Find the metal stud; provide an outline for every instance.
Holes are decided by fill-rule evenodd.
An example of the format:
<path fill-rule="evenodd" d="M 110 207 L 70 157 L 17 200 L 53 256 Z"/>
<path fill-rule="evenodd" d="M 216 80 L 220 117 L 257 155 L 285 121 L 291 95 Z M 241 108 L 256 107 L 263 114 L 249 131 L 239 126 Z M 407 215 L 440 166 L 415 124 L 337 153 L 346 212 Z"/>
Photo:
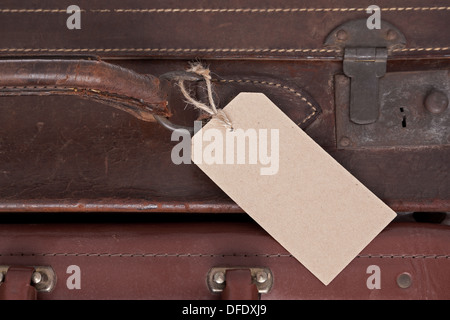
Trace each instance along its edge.
<path fill-rule="evenodd" d="M 341 29 L 342 30 L 339 30 L 336 34 L 336 36 L 339 41 L 343 41 L 347 40 L 348 36 L 347 32 L 346 31 Z"/>
<path fill-rule="evenodd" d="M 404 289 L 409 288 L 412 284 L 412 278 L 410 274 L 406 272 L 402 273 L 397 277 L 397 283 L 399 287 Z"/>
<path fill-rule="evenodd" d="M 32 283 L 36 285 L 37 284 L 41 283 L 42 279 L 43 278 L 41 273 L 39 272 L 34 272 L 31 279 Z"/>
<path fill-rule="evenodd" d="M 346 138 L 345 136 L 341 138 L 339 143 L 341 143 L 339 144 L 343 147 L 349 147 L 351 143 L 351 141 L 347 136 Z"/>
<path fill-rule="evenodd" d="M 209 270 L 207 277 L 207 285 L 210 291 L 215 293 L 222 292 L 226 285 L 226 275 L 227 271 L 234 270 L 242 270 L 249 269 L 251 278 L 251 283 L 255 284 L 259 293 L 268 293 L 271 289 L 273 285 L 273 274 L 269 268 L 261 267 L 214 267 Z"/>
<path fill-rule="evenodd" d="M 438 90 L 432 90 L 427 96 L 425 99 L 424 103 L 426 108 L 430 113 L 437 114 L 441 113 L 447 109 L 449 102 L 448 98 L 446 94 Z"/>
<path fill-rule="evenodd" d="M 391 41 L 396 39 L 397 38 L 397 34 L 394 30 L 390 29 L 387 31 L 386 38 L 386 39 Z"/>
<path fill-rule="evenodd" d="M 256 281 L 259 283 L 264 283 L 266 282 L 268 278 L 268 274 L 266 272 L 262 271 L 261 271 L 256 274 Z"/>
<path fill-rule="evenodd" d="M 213 277 L 213 281 L 218 284 L 223 284 L 225 281 L 225 274 L 223 272 L 219 271 L 220 272 L 216 272 Z"/>

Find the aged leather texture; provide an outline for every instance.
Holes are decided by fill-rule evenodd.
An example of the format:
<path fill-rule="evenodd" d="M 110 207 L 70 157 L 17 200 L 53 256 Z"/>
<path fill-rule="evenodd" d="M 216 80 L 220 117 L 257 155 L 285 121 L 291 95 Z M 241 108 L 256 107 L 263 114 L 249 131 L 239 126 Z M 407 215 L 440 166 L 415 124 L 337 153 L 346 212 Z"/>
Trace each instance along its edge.
<path fill-rule="evenodd" d="M 313 139 L 378 197 L 396 211 L 450 211 L 450 145 L 431 146 L 349 149 L 338 149 L 336 140 L 334 75 L 342 73 L 342 51 L 322 45 L 328 34 L 344 22 L 369 17 L 365 10 L 373 2 L 350 0 L 343 4 L 328 0 L 308 1 L 284 1 L 281 5 L 267 0 L 224 1 L 219 4 L 190 0 L 181 2 L 173 1 L 78 1 L 81 11 L 81 30 L 69 30 L 66 26 L 68 1 L 53 0 L 21 2 L 6 0 L 0 5 L 0 57 L 7 59 L 93 59 L 89 64 L 100 65 L 99 58 L 116 72 L 124 68 L 127 75 L 119 80 L 116 74 L 99 88 L 137 99 L 144 88 L 157 86 L 157 79 L 169 72 L 187 70 L 190 62 L 200 60 L 211 69 L 218 105 L 222 107 L 241 91 L 258 91 L 265 94 Z M 179 142 L 171 140 L 171 133 L 158 124 L 142 121 L 125 112 L 113 109 L 92 100 L 79 99 L 71 94 L 99 98 L 98 91 L 66 92 L 70 96 L 52 96 L 61 91 L 39 90 L 41 96 L 19 96 L 0 97 L 0 211 L 165 212 L 243 213 L 242 209 L 232 201 L 193 164 L 174 165 L 170 157 L 172 148 Z M 435 30 L 448 30 L 450 8 L 447 1 L 404 0 L 398 1 L 380 0 L 381 17 L 395 26 L 406 36 L 406 47 L 390 52 L 386 72 L 450 69 L 448 35 Z M 200 115 L 186 104 L 175 83 L 160 80 L 160 97 L 167 103 L 167 110 L 160 105 L 154 107 L 176 124 L 190 126 Z M 41 77 L 57 66 L 50 63 L 38 70 L 27 67 L 18 74 L 38 73 Z M 191 82 L 192 93 L 202 99 L 204 84 Z M 141 111 L 140 102 L 127 98 L 126 103 Z M 90 72 L 88 82 L 101 81 L 97 74 Z M 69 69 L 58 69 L 52 82 Z M 16 95 L 16 89 L 0 88 L 5 93 Z M 422 107 L 421 99 L 415 107 Z"/>
<path fill-rule="evenodd" d="M 144 121 L 154 121 L 153 114 L 165 116 L 170 116 L 167 106 L 167 102 L 162 98 L 158 79 L 150 75 L 141 75 L 113 64 L 98 61 L 75 59 L 71 60 L 53 59 L 6 59 L 0 61 L 0 96 L 45 95 L 76 95 L 88 99 L 105 103 L 127 112 Z"/>
<path fill-rule="evenodd" d="M 178 1 L 174 0 L 165 1 L 113 0 L 106 2 L 99 0 L 81 0 L 76 2 L 82 11 L 81 30 L 72 31 L 65 28 L 68 15 L 66 11 L 71 1 L 49 0 L 26 4 L 11 0 L 4 0 L 1 7 L 2 18 L 0 24 L 2 39 L 0 54 L 4 55 L 91 54 L 107 57 L 122 57 L 221 58 L 275 58 L 279 59 L 318 58 L 326 60 L 343 56 L 341 50 L 324 47 L 324 38 L 337 26 L 351 19 L 369 18 L 365 8 L 375 3 L 368 0 L 349 0 L 344 3 L 329 0 L 301 1 L 292 0 L 276 2 L 269 0 L 230 0 L 217 3 L 193 0 Z M 450 46 L 446 32 L 435 32 L 448 29 L 448 0 L 379 0 L 375 2 L 382 10 L 382 18 L 403 31 L 408 41 L 407 46 L 392 53 L 395 58 L 440 56 L 449 52 Z M 10 27 L 14 26 L 14 36 L 7 35 Z"/>
<path fill-rule="evenodd" d="M 28 266 L 52 266 L 57 276 L 56 288 L 50 293 L 39 292 L 36 298 L 44 300 L 55 299 L 221 299 L 220 293 L 210 293 L 206 283 L 207 272 L 213 267 L 270 267 L 274 281 L 270 293 L 260 295 L 264 299 L 450 299 L 450 237 L 449 226 L 426 223 L 394 222 L 383 231 L 326 287 L 261 228 L 252 222 L 221 221 L 211 222 L 166 222 L 112 223 L 64 223 L 0 224 L 0 264 L 5 265 Z M 380 276 L 380 289 L 369 289 L 367 283 L 373 272 L 369 266 L 379 266 Z M 74 274 L 68 266 L 80 267 L 79 289 L 68 289 L 67 280 Z M 398 276 L 405 273 L 410 274 L 411 286 L 402 289 L 397 283 Z M 239 285 L 248 289 L 250 279 Z"/>
<path fill-rule="evenodd" d="M 179 141 L 171 141 L 171 133 L 156 123 L 145 122 L 125 113 L 97 103 L 69 96 L 40 96 L 0 97 L 0 197 L 1 211 L 110 211 L 171 212 L 243 212 L 193 164 L 174 165 L 171 159 L 171 150 Z M 321 113 L 301 124 L 313 111 L 309 105 L 293 92 L 273 85 L 214 82 L 221 106 L 240 90 L 257 90 L 263 92 L 295 120 L 319 144 L 351 173 L 387 204 L 397 211 L 450 211 L 449 146 L 433 147 L 343 150 L 336 149 L 334 104 L 333 74 L 340 72 L 342 65 L 338 62 L 327 63 L 304 61 L 291 62 L 263 61 L 209 61 L 209 67 L 217 74 L 216 79 L 248 79 L 278 83 L 301 93 L 321 109 Z M 126 60 L 113 63 L 137 72 L 158 77 L 167 72 L 187 69 L 189 61 L 167 60 Z M 198 112 L 186 105 L 176 85 L 164 84 L 163 92 L 168 95 L 168 106 L 174 115 L 170 118 L 175 123 L 192 126 L 192 121 L 198 117 Z M 388 69 L 395 71 L 423 68 L 448 68 L 448 62 L 429 60 L 414 63 L 404 61 L 388 63 Z"/>

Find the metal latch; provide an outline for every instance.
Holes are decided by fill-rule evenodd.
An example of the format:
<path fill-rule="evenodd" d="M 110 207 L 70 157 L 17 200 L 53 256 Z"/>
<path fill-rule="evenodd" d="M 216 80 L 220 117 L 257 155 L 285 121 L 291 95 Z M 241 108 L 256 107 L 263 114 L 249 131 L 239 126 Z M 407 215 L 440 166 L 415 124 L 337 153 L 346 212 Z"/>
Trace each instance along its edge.
<path fill-rule="evenodd" d="M 381 29 L 368 29 L 366 25 L 366 19 L 353 20 L 343 24 L 331 32 L 326 39 L 325 46 L 332 47 L 336 47 L 344 51 L 343 71 L 345 75 L 351 79 L 349 116 L 351 121 L 357 124 L 369 124 L 378 121 L 380 111 L 378 82 L 379 78 L 384 76 L 386 72 L 387 56 L 393 49 L 404 48 L 406 41 L 404 36 L 396 27 L 385 21 L 381 21 Z"/>
<path fill-rule="evenodd" d="M 272 287 L 273 283 L 273 276 L 271 271 L 269 268 L 257 267 L 215 267 L 210 269 L 207 275 L 207 284 L 210 291 L 214 293 L 218 293 L 223 291 L 225 287 L 226 283 L 226 273 L 228 270 L 245 269 L 249 269 L 251 276 L 251 280 L 256 286 L 259 294 L 268 293 Z"/>
<path fill-rule="evenodd" d="M 56 284 L 56 275 L 52 267 L 48 266 L 33 266 L 34 271 L 30 280 L 30 284 L 35 288 L 37 292 L 51 292 L 54 288 Z M 7 275 L 8 270 L 9 266 L 4 265 L 0 265 L 0 286 Z"/>

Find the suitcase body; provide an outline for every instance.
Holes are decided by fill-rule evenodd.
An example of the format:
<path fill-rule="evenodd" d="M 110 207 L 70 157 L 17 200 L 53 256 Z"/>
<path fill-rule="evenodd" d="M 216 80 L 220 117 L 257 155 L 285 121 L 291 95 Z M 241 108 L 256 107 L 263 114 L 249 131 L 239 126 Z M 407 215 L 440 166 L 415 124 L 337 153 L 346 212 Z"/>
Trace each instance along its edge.
<path fill-rule="evenodd" d="M 335 299 L 339 300 L 386 299 L 435 299 L 446 300 L 450 298 L 448 283 L 450 279 L 449 236 L 448 226 L 416 223 L 394 223 L 387 228 L 346 267 L 328 286 L 324 285 L 270 236 L 252 222 L 213 222 L 98 224 L 62 224 L 2 225 L 0 246 L 2 269 L 25 267 L 43 269 L 42 274 L 51 274 L 51 284 L 41 290 L 37 285 L 31 286 L 37 299 L 68 300 L 134 299 L 205 300 L 230 299 L 234 300 L 247 299 L 276 300 Z M 0 287 L 0 298 L 9 297 L 11 289 L 4 282 Z M 25 291 L 32 275 L 31 270 L 26 280 L 14 283 Z M 236 270 L 243 274 L 235 276 Z M 51 292 L 45 291 L 50 286 Z"/>
<path fill-rule="evenodd" d="M 53 0 L 21 4 L 7 0 L 0 6 L 0 58 L 0 214 L 56 212 L 70 221 L 70 213 L 120 213 L 122 223 L 129 223 L 131 212 L 154 216 L 180 214 L 189 220 L 192 215 L 218 219 L 218 223 L 202 224 L 177 223 L 164 225 L 73 225 L 25 227 L 3 224 L 0 237 L 4 238 L 0 266 L 52 266 L 59 279 L 67 278 L 69 265 L 79 266 L 86 277 L 81 290 L 69 289 L 59 280 L 52 293 L 37 293 L 41 299 L 138 298 L 216 299 L 222 296 L 207 289 L 208 269 L 218 267 L 268 267 L 273 274 L 273 288 L 260 296 L 267 299 L 340 298 L 378 298 L 447 299 L 448 268 L 447 226 L 423 225 L 396 225 L 379 236 L 329 287 L 323 287 L 279 245 L 253 224 L 221 224 L 222 214 L 245 215 L 244 211 L 193 164 L 174 164 L 170 154 L 176 143 L 170 133 L 154 116 L 188 128 L 202 114 L 187 105 L 175 81 L 194 60 L 201 60 L 212 71 L 212 83 L 219 106 L 223 107 L 240 92 L 262 92 L 329 154 L 396 212 L 450 212 L 450 111 L 448 107 L 450 92 L 450 43 L 448 38 L 450 6 L 443 0 L 378 1 L 381 29 L 367 27 L 376 20 L 367 1 L 347 1 L 345 5 L 327 1 L 228 1 L 216 5 L 195 1 L 79 1 L 80 12 L 67 10 L 71 4 Z M 369 289 L 367 283 L 371 264 L 383 270 L 381 289 Z M 200 100 L 206 100 L 204 82 L 190 78 L 189 91 Z M 111 275 L 125 269 L 136 289 L 125 290 L 126 285 Z M 164 285 L 168 279 L 179 284 L 180 277 L 193 279 L 177 291 Z M 413 283 L 403 289 L 396 279 L 405 272 Z M 158 276 L 143 271 L 150 264 Z M 79 13 L 80 28 L 69 24 L 76 20 Z M 218 245 L 203 248 L 204 242 Z M 350 286 L 356 291 L 341 290 Z M 143 285 L 138 279 L 149 279 Z"/>
<path fill-rule="evenodd" d="M 395 3 L 380 0 L 381 19 L 396 29 L 386 43 L 351 43 L 352 37 L 364 40 L 365 35 L 355 33 L 363 27 L 358 25 L 340 40 L 336 34 L 349 23 L 370 18 L 365 5 L 354 1 L 343 7 L 330 5 L 329 1 L 284 3 L 275 8 L 275 4 L 229 1 L 220 8 L 206 8 L 197 3 L 157 2 L 111 2 L 106 6 L 101 2 L 80 2 L 82 29 L 68 29 L 65 22 L 70 16 L 60 2 L 47 1 L 38 8 L 7 1 L 2 4 L 2 47 L 0 53 L 4 58 L 80 59 L 94 56 L 142 75 L 158 77 L 169 72 L 185 70 L 192 59 L 203 59 L 212 71 L 221 108 L 241 91 L 263 92 L 352 174 L 396 211 L 450 211 L 448 109 L 436 114 L 427 111 L 424 102 L 433 89 L 448 98 L 448 36 L 439 30 L 449 30 L 446 1 Z M 2 211 L 110 211 L 243 212 L 193 165 L 174 165 L 168 155 L 175 144 L 167 131 L 156 123 L 146 123 L 125 112 L 72 96 L 55 97 L 49 89 L 32 98 L 27 87 L 13 97 L 2 97 L 1 134 L 2 138 L 0 194 Z M 378 105 L 380 117 L 374 124 L 358 125 L 349 120 L 348 111 L 351 97 L 348 76 L 342 78 L 345 52 L 347 46 L 375 47 L 385 45 L 388 49 L 385 76 L 380 78 L 378 103 L 372 101 L 376 90 L 367 90 L 367 103 Z M 191 126 L 199 112 L 187 107 L 176 86 L 161 84 L 160 94 L 169 102 L 172 123 Z M 111 83 L 123 81 L 123 76 L 106 75 Z M 194 81 L 192 89 L 201 95 L 203 85 Z M 59 68 L 62 77 L 68 70 Z"/>

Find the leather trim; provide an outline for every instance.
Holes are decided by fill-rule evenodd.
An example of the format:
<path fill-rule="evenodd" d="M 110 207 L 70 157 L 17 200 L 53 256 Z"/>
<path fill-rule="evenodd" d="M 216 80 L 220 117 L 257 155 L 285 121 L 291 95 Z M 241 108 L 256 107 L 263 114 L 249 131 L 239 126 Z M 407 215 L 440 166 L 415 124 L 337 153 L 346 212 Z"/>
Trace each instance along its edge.
<path fill-rule="evenodd" d="M 219 79 L 212 79 L 216 84 L 216 89 L 218 84 L 223 84 L 223 89 L 217 89 L 219 96 L 225 95 L 226 99 L 223 99 L 222 104 L 225 105 L 240 92 L 264 92 L 269 98 L 275 102 L 280 109 L 302 128 L 306 127 L 318 117 L 322 111 L 319 105 L 303 90 L 293 83 L 287 84 L 286 80 L 273 79 L 272 77 L 263 75 L 259 77 L 254 76 L 250 78 L 248 77 L 223 77 Z M 285 95 L 281 94 L 284 92 L 287 93 L 289 98 L 284 101 Z M 292 102 L 292 98 L 297 101 Z"/>
<path fill-rule="evenodd" d="M 111 57 L 147 57 L 206 58 L 210 57 L 288 59 L 297 58 L 308 59 L 312 56 L 319 59 L 342 59 L 342 51 L 323 47 L 323 40 L 330 31 L 345 21 L 367 16 L 365 7 L 355 0 L 348 1 L 345 6 L 332 6 L 329 0 L 317 0 L 312 7 L 309 1 L 285 2 L 281 4 L 256 1 L 227 1 L 218 6 L 199 7 L 197 1 L 184 1 L 182 6 L 174 1 L 166 1 L 163 6 L 154 0 L 143 4 L 129 1 L 110 1 L 107 5 L 81 1 L 77 4 L 82 8 L 83 29 L 68 33 L 63 22 L 68 16 L 64 7 L 57 1 L 47 0 L 33 8 L 25 5 L 19 6 L 11 1 L 6 1 L 0 10 L 5 26 L 0 21 L 0 28 L 4 30 L 13 25 L 16 29 L 14 39 L 4 39 L 0 53 L 4 55 L 19 54 L 95 54 Z M 449 44 L 444 34 L 436 34 L 434 30 L 445 29 L 449 6 L 445 1 L 434 1 L 431 7 L 428 1 L 418 0 L 398 1 L 394 7 L 388 0 L 377 3 L 381 8 L 384 20 L 392 22 L 404 32 L 408 41 L 408 47 L 394 51 L 392 56 L 396 58 L 432 56 L 441 56 L 450 50 Z M 38 30 L 43 33 L 61 28 L 61 36 L 49 39 L 33 38 L 28 30 Z M 34 16 L 26 24 L 20 16 Z M 419 21 L 420 28 L 411 26 L 409 21 Z M 125 22 L 132 19 L 133 23 L 116 24 L 118 18 Z M 80 37 L 85 31 L 91 36 Z M 167 37 L 168 33 L 177 36 Z M 46 26 L 41 23 L 45 18 Z M 115 37 L 105 37 L 111 34 Z"/>
<path fill-rule="evenodd" d="M 211 267 L 269 267 L 275 281 L 270 293 L 261 295 L 261 299 L 450 299 L 450 288 L 444 284 L 450 282 L 450 234 L 448 226 L 416 223 L 392 223 L 373 240 L 329 285 L 325 286 L 264 231 L 254 223 L 234 223 L 230 222 L 200 223 L 179 223 L 101 224 L 68 224 L 0 225 L 0 265 L 50 265 L 56 272 L 58 281 L 52 293 L 38 293 L 38 299 L 220 299 L 220 294 L 212 294 L 206 286 L 206 276 Z M 68 277 L 67 268 L 72 265 L 80 266 L 81 273 L 81 289 L 67 289 L 66 282 Z M 370 274 L 366 271 L 370 265 L 379 266 L 381 274 L 381 289 L 369 289 L 366 283 Z M 399 275 L 406 272 L 412 276 L 412 286 L 405 289 L 398 286 L 396 280 Z"/>

